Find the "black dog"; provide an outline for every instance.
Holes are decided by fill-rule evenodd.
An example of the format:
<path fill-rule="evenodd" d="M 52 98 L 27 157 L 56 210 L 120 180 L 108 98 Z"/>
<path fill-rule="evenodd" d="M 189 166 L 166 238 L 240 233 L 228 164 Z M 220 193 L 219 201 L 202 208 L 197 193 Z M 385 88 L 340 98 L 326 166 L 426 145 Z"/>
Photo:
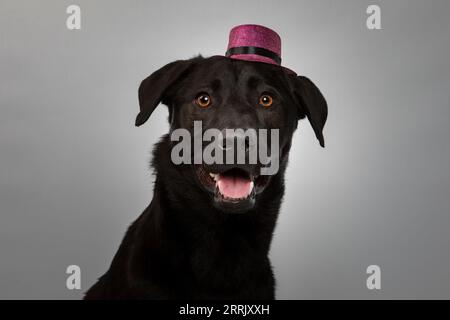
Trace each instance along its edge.
<path fill-rule="evenodd" d="M 327 116 L 327 103 L 317 87 L 307 78 L 290 74 L 279 66 L 256 62 L 235 60 L 224 57 L 216 56 L 209 58 L 200 57 L 170 63 L 151 75 L 142 82 L 139 89 L 139 101 L 141 110 L 135 123 L 138 127 L 145 122 L 160 102 L 168 106 L 171 131 L 177 128 L 192 130 L 194 120 L 202 120 L 204 130 L 210 128 L 256 128 L 279 129 L 279 171 L 271 176 L 257 175 L 262 164 L 224 165 L 173 164 L 170 156 L 173 143 L 168 135 L 163 136 L 155 148 L 152 164 L 156 172 L 153 200 L 144 212 L 130 227 L 109 269 L 87 293 L 84 299 L 274 299 L 274 279 L 268 254 L 273 232 L 284 192 L 284 175 L 292 137 L 299 119 L 308 118 L 321 145 L 325 146 L 322 132 Z M 253 188 L 246 198 L 230 199 L 217 191 L 217 176 L 236 181 L 251 181 Z"/>

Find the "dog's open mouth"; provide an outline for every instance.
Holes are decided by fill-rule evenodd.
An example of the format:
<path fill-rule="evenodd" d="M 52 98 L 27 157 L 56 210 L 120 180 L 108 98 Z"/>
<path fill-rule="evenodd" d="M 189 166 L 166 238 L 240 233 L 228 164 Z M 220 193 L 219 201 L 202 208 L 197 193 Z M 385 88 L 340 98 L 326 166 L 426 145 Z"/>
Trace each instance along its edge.
<path fill-rule="evenodd" d="M 257 176 L 252 174 L 241 168 L 233 168 L 220 172 L 213 173 L 208 171 L 204 166 L 197 166 L 197 174 L 202 185 L 209 191 L 213 193 L 216 206 L 222 209 L 229 209 L 235 211 L 242 211 L 254 206 L 256 194 L 260 193 L 268 183 L 269 177 L 267 176 Z"/>
<path fill-rule="evenodd" d="M 254 182 L 251 176 L 246 172 L 240 169 L 234 168 L 221 173 L 209 173 L 210 178 L 215 181 L 215 193 L 222 198 L 227 201 L 237 201 L 244 200 L 251 196 L 254 191 Z"/>

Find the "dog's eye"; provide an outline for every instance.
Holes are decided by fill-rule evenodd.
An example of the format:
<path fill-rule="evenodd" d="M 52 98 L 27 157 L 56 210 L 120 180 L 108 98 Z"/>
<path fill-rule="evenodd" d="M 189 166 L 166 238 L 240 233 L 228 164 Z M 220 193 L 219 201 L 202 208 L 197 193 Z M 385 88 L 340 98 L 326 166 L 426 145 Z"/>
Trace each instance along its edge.
<path fill-rule="evenodd" d="M 198 95 L 195 100 L 195 103 L 202 108 L 206 108 L 206 107 L 210 106 L 211 102 L 211 98 L 208 94 L 204 93 L 202 93 Z"/>
<path fill-rule="evenodd" d="M 273 103 L 273 99 L 270 95 L 266 94 L 263 94 L 259 99 L 259 104 L 264 107 L 266 108 L 270 107 Z"/>

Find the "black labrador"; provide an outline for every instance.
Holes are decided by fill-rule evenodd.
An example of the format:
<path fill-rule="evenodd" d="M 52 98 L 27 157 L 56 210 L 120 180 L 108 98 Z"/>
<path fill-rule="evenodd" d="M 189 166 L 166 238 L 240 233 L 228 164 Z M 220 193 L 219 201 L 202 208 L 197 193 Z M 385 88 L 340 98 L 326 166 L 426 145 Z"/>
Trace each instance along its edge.
<path fill-rule="evenodd" d="M 139 88 L 140 111 L 135 124 L 140 127 L 146 121 L 160 102 L 168 106 L 171 132 L 181 127 L 192 133 L 194 121 L 202 121 L 202 129 L 215 128 L 222 130 L 228 128 L 279 129 L 279 169 L 274 175 L 259 175 L 262 163 L 250 164 L 174 164 L 170 156 L 174 143 L 168 133 L 154 147 L 152 165 L 156 173 L 153 201 L 128 230 L 108 270 L 86 293 L 85 299 L 274 299 L 275 282 L 268 253 L 284 191 L 284 175 L 293 134 L 300 119 L 307 117 L 322 148 L 325 144 L 322 132 L 327 116 L 327 103 L 319 90 L 308 78 L 291 74 L 279 66 L 257 62 L 236 60 L 218 56 L 206 58 L 200 56 L 189 60 L 175 61 L 156 71 L 143 81 Z M 229 185 L 245 189 L 243 197 L 225 196 Z M 222 188 L 217 187 L 222 180 Z"/>

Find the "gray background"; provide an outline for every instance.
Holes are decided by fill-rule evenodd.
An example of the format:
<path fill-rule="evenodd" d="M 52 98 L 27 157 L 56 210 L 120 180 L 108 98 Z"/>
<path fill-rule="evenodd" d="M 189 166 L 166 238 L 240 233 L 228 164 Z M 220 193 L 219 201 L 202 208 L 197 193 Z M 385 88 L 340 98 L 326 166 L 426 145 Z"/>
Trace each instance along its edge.
<path fill-rule="evenodd" d="M 129 224 L 140 214 L 152 197 L 152 175 L 148 168 L 151 146 L 168 128 L 166 107 L 159 107 L 145 127 L 137 129 L 133 124 L 138 110 L 137 89 L 140 81 L 152 72 L 172 60 L 191 57 L 199 53 L 205 55 L 222 54 L 226 48 L 229 28 L 240 23 L 259 23 L 274 28 L 283 36 L 283 64 L 314 80 L 329 102 L 329 119 L 325 129 L 326 149 L 320 148 L 308 123 L 303 120 L 295 136 L 287 176 L 287 191 L 270 253 L 278 282 L 277 297 L 287 299 L 322 298 L 450 298 L 450 181 L 449 106 L 450 70 L 450 1 L 177 1 L 34 1 L 0 0 L 0 298 L 35 298 L 78 299 L 107 268 Z M 65 288 L 65 268 L 71 264 L 80 265 L 82 272 L 82 291 L 70 291 Z M 82 30 L 69 32 L 65 25 L 67 6 L 75 2 L 82 8 Z M 380 4 L 382 12 L 382 30 L 370 31 L 365 27 L 368 4 Z M 371 291 L 366 288 L 366 267 L 372 264 L 381 266 L 381 291 Z"/>

